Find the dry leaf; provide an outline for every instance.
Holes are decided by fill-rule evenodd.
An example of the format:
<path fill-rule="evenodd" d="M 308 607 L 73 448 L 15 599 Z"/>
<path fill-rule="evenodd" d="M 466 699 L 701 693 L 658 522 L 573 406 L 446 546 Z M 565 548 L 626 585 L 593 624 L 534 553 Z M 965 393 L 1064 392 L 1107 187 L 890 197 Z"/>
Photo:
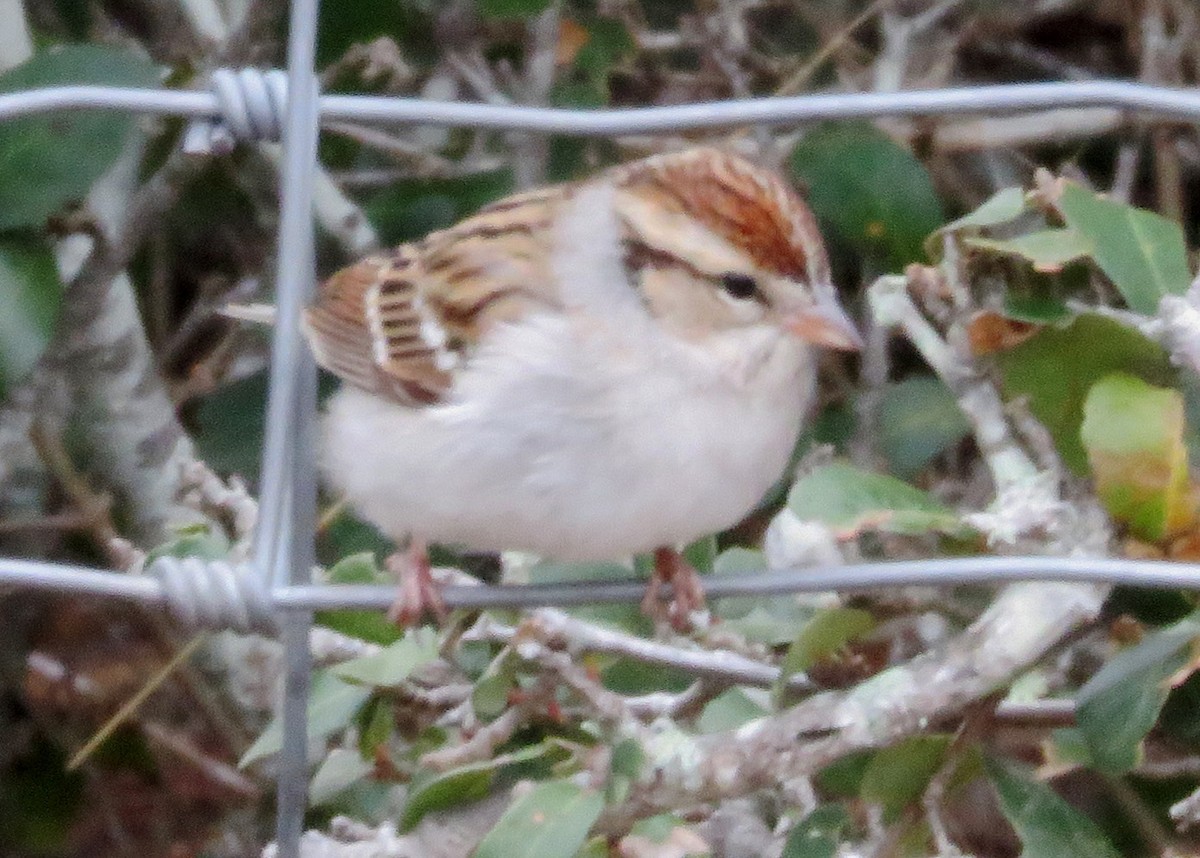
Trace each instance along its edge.
<path fill-rule="evenodd" d="M 977 356 L 985 355 L 1013 348 L 1031 337 L 1041 329 L 1041 325 L 1010 318 L 995 310 L 984 310 L 975 314 L 967 323 L 967 332 L 972 353 Z"/>
<path fill-rule="evenodd" d="M 557 66 L 564 66 L 573 63 L 579 52 L 590 39 L 590 34 L 586 28 L 571 19 L 564 18 L 560 24 L 555 53 L 555 62 Z"/>

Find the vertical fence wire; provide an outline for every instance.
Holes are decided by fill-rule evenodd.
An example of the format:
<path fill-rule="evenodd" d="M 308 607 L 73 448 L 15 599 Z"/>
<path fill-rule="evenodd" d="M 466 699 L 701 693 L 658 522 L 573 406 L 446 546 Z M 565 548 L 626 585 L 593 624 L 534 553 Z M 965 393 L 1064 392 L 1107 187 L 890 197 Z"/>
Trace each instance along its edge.
<path fill-rule="evenodd" d="M 301 341 L 300 320 L 314 287 L 313 175 L 316 167 L 319 109 L 315 70 L 318 0 L 291 0 L 287 60 L 288 97 L 284 123 L 281 215 L 278 240 L 276 293 L 277 317 L 274 335 L 263 468 L 262 501 L 256 551 L 259 574 L 270 576 L 270 586 L 283 589 L 294 583 L 307 583 L 314 562 L 315 484 L 312 426 L 315 421 L 316 367 Z M 312 669 L 308 641 L 312 613 L 305 609 L 287 610 L 282 623 L 284 654 L 283 740 L 277 776 L 276 841 L 280 858 L 299 858 L 307 791 L 307 702 Z"/>

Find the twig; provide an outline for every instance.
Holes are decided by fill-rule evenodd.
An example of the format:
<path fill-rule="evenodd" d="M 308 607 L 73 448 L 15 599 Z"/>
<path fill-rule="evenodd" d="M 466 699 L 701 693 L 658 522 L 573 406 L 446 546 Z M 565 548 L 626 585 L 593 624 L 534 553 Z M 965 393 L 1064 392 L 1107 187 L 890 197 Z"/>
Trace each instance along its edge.
<path fill-rule="evenodd" d="M 878 14 L 893 2 L 893 0 L 875 0 L 869 4 L 854 18 L 837 32 L 819 48 L 817 52 L 805 60 L 803 64 L 788 75 L 775 91 L 778 96 L 792 95 L 800 92 L 811 78 L 828 59 L 840 49 L 859 27 Z"/>
<path fill-rule="evenodd" d="M 516 637 L 520 628 L 537 627 L 539 639 L 574 654 L 588 652 L 619 655 L 650 664 L 674 668 L 694 676 L 727 683 L 769 687 L 778 680 L 779 669 L 734 653 L 719 651 L 689 650 L 656 641 L 648 640 L 578 620 L 561 610 L 545 608 L 531 611 L 524 626 L 516 628 L 501 624 L 484 615 L 467 635 L 468 639 L 487 640 L 507 644 Z M 800 691 L 813 688 L 804 677 L 796 677 L 795 688 Z"/>
<path fill-rule="evenodd" d="M 124 723 L 131 718 L 146 699 L 166 681 L 170 674 L 189 659 L 207 639 L 206 633 L 195 636 L 164 665 L 127 701 L 119 709 L 71 758 L 67 764 L 67 770 L 72 771 L 76 769 L 90 757 L 94 751 Z"/>
<path fill-rule="evenodd" d="M 874 318 L 883 326 L 899 326 L 920 352 L 927 363 L 950 389 L 970 422 L 982 453 L 987 461 L 999 493 L 1037 478 L 1039 471 L 1013 437 L 1006 423 L 1003 403 L 989 380 L 977 370 L 963 343 L 958 349 L 949 345 L 923 316 L 908 294 L 908 277 L 889 275 L 879 278 L 867 291 Z"/>
<path fill-rule="evenodd" d="M 533 688 L 521 692 L 517 700 L 492 721 L 482 726 L 463 743 L 442 748 L 427 753 L 420 758 L 420 766 L 438 771 L 443 771 L 493 757 L 497 748 L 506 742 L 535 714 L 544 711 L 553 694 L 545 679 L 541 679 Z"/>
<path fill-rule="evenodd" d="M 61 441 L 40 422 L 35 421 L 29 429 L 30 440 L 48 470 L 55 478 L 66 494 L 77 516 L 81 519 L 97 547 L 104 553 L 110 564 L 127 563 L 128 557 L 111 517 L 112 499 L 108 495 L 94 491 L 85 478 L 76 468 Z"/>
<path fill-rule="evenodd" d="M 1104 600 L 1105 588 L 1064 584 L 1024 584 L 1008 587 L 965 633 L 905 664 L 887 670 L 849 690 L 816 694 L 779 715 L 762 718 L 738 729 L 696 738 L 675 731 L 668 740 L 643 742 L 644 769 L 625 801 L 606 810 L 595 830 L 611 835 L 623 833 L 635 820 L 671 809 L 745 795 L 795 777 L 810 774 L 849 752 L 883 746 L 925 729 L 928 725 L 961 713 L 968 705 L 993 694 L 1057 644 L 1069 631 L 1095 618 Z"/>
<path fill-rule="evenodd" d="M 145 735 L 153 742 L 188 763 L 200 772 L 207 780 L 224 788 L 244 799 L 254 801 L 262 798 L 262 790 L 258 784 L 224 761 L 217 759 L 197 748 L 190 738 L 154 721 L 143 721 L 140 726 Z"/>

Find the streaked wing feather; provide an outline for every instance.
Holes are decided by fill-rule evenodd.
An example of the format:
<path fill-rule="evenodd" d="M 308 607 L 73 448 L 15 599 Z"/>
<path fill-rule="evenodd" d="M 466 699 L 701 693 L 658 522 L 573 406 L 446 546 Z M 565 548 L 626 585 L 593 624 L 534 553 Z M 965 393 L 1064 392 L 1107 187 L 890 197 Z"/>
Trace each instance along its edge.
<path fill-rule="evenodd" d="M 392 257 L 372 256 L 334 274 L 322 286 L 316 302 L 306 313 L 306 330 L 318 363 L 350 384 L 414 407 L 439 402 L 453 383 L 454 372 L 490 325 L 517 319 L 534 309 L 558 306 L 558 297 L 549 266 L 552 212 L 561 194 L 540 191 L 501 201 L 447 230 L 433 233 L 421 242 L 400 247 Z"/>

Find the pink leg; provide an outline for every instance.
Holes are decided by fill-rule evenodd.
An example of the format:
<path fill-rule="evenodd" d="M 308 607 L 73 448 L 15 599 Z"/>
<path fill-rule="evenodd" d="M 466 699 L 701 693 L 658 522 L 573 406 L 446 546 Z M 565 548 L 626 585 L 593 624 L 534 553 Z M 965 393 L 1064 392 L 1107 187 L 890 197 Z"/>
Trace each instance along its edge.
<path fill-rule="evenodd" d="M 396 599 L 388 613 L 389 620 L 405 628 L 418 624 L 426 615 L 430 615 L 440 623 L 446 619 L 448 612 L 441 595 L 438 584 L 433 580 L 426 542 L 412 538 L 406 551 L 393 553 L 386 560 L 386 567 L 399 578 L 400 584 Z"/>
<path fill-rule="evenodd" d="M 655 550 L 653 572 L 642 602 L 642 611 L 653 618 L 663 618 L 663 611 L 660 596 L 664 587 L 668 585 L 672 587 L 673 595 L 666 612 L 666 617 L 677 631 L 686 631 L 690 629 L 690 613 L 704 609 L 706 602 L 702 582 L 696 570 L 675 549 L 663 547 Z"/>

